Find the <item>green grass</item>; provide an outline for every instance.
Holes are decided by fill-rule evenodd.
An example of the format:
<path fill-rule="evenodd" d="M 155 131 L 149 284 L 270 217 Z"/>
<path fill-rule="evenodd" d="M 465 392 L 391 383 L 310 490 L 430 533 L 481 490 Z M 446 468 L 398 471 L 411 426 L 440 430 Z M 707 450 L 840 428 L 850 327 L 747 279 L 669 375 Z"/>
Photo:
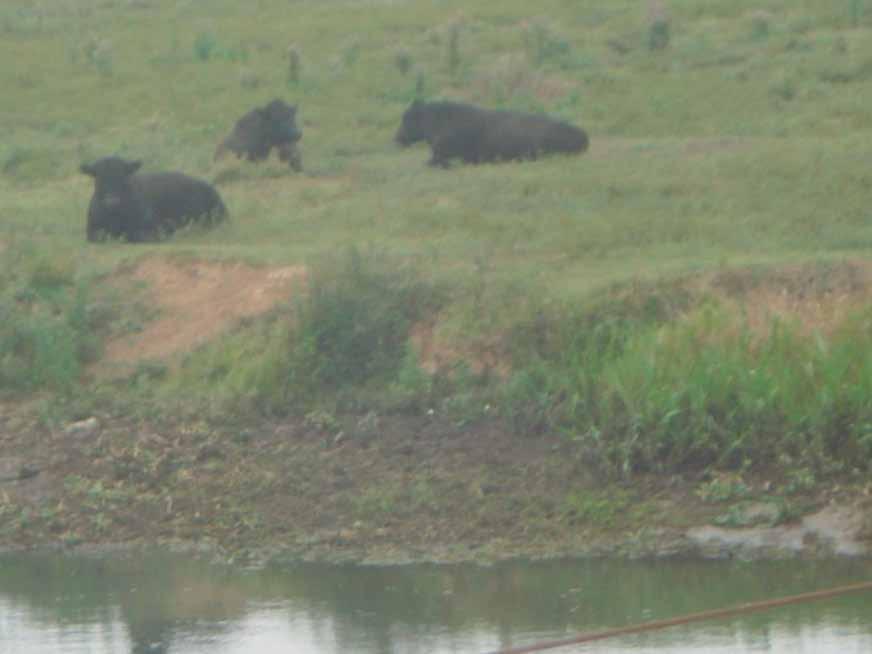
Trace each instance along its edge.
<path fill-rule="evenodd" d="M 96 271 L 83 261 L 77 261 L 69 256 L 69 252 L 44 251 L 27 241 L 11 241 L 0 262 L 0 395 L 17 394 L 47 389 L 64 394 L 72 392 L 80 382 L 85 366 L 98 359 L 103 335 L 117 330 L 121 302 L 111 289 L 98 287 L 95 283 Z"/>
<path fill-rule="evenodd" d="M 743 319 L 719 306 L 705 305 L 674 321 L 645 325 L 643 321 L 608 320 L 589 330 L 567 316 L 567 323 L 579 325 L 576 334 L 551 345 L 551 351 L 527 364 L 506 386 L 503 408 L 524 430 L 549 432 L 561 431 L 602 456 L 605 468 L 627 472 L 679 470 L 709 466 L 736 468 L 803 461 L 831 472 L 862 468 L 872 451 L 872 402 L 868 401 L 872 377 L 868 308 L 845 321 L 841 329 L 829 336 L 803 334 L 796 326 L 775 321 L 766 334 L 756 334 Z"/>
<path fill-rule="evenodd" d="M 0 79 L 9 92 L 0 101 L 0 115 L 13 131 L 3 147 L 3 228 L 78 243 L 91 187 L 76 171 L 81 160 L 111 152 L 144 158 L 149 168 L 176 167 L 214 179 L 227 166 L 239 172 L 221 189 L 234 215 L 233 223 L 193 245 L 172 243 L 157 249 L 208 248 L 207 254 L 271 262 L 296 260 L 362 241 L 375 241 L 402 252 L 433 252 L 462 266 L 487 253 L 498 273 L 544 276 L 546 283 L 582 292 L 604 281 L 664 267 L 686 269 L 721 259 L 766 260 L 865 250 L 871 235 L 863 211 L 868 179 L 862 167 L 870 133 L 862 83 L 828 84 L 827 74 L 859 70 L 872 53 L 850 21 L 850 7 L 793 4 L 788 14 L 774 11 L 767 40 L 750 39 L 751 11 L 766 3 L 710 3 L 706 11 L 687 3 L 673 3 L 673 42 L 663 53 L 644 48 L 644 13 L 633 3 L 546 3 L 533 17 L 521 2 L 381 5 L 377 3 L 297 4 L 264 1 L 255 12 L 219 0 L 206 10 L 156 0 L 149 9 L 128 9 L 124 3 L 64 3 L 12 10 L 2 48 L 5 61 L 41 64 L 0 68 Z M 392 43 L 401 43 L 427 80 L 428 94 L 519 108 L 545 110 L 585 126 L 593 137 L 592 156 L 527 165 L 493 166 L 442 173 L 425 168 L 422 149 L 397 150 L 390 140 L 416 83 L 394 65 Z M 214 146 L 244 110 L 277 94 L 299 103 L 306 176 L 287 175 L 280 168 L 210 163 Z M 86 61 L 94 43 L 111 43 L 113 73 L 109 80 Z M 298 85 L 286 86 L 286 49 L 293 40 L 305 70 Z M 245 66 L 265 82 L 254 91 L 239 86 L 240 64 L 224 52 L 247 51 Z M 447 65 L 458 24 L 456 74 Z M 623 39 L 631 51 L 617 55 L 607 43 Z M 840 55 L 833 43 L 845 38 L 848 50 Z M 792 26 L 804 20 L 808 28 L 798 33 Z M 124 256 L 97 249 L 96 256 Z"/>
<path fill-rule="evenodd" d="M 330 332 L 350 349 L 302 355 L 300 343 L 343 321 L 302 307 L 305 325 L 279 317 L 245 329 L 193 358 L 167 382 L 280 404 L 305 375 L 318 392 L 363 370 L 357 384 L 381 383 L 417 409 L 450 396 L 466 420 L 479 399 L 497 402 L 519 430 L 557 430 L 583 440 L 614 469 L 740 464 L 748 456 L 809 458 L 814 464 L 869 454 L 870 378 L 863 306 L 840 331 L 820 337 L 780 324 L 761 340 L 746 338 L 742 319 L 698 296 L 682 299 L 679 280 L 735 268 L 764 270 L 865 258 L 872 248 L 870 205 L 872 14 L 862 1 L 675 0 L 668 5 L 668 44 L 652 50 L 645 3 L 544 0 L 533 7 L 527 1 L 337 2 L 262 0 L 254 7 L 227 0 L 207 3 L 7 0 L 0 12 L 0 120 L 7 130 L 0 151 L 0 257 L 9 258 L 20 242 L 72 264 L 64 278 L 75 281 L 88 267 L 105 270 L 140 255 L 175 254 L 267 264 L 336 261 L 321 269 L 322 280 L 337 272 L 349 247 L 372 248 L 418 264 L 431 287 L 449 290 L 426 314 L 459 341 L 502 337 L 514 372 L 500 391 L 422 380 L 402 342 L 415 315 L 404 308 L 408 279 L 384 277 L 363 293 L 383 290 L 400 304 L 378 305 L 385 322 L 369 325 L 394 339 L 373 361 L 355 361 L 357 333 Z M 175 168 L 216 181 L 233 219 L 213 231 L 143 246 L 84 244 L 84 225 L 91 181 L 76 171 L 83 160 L 111 153 L 143 159 L 147 169 Z M 591 134 L 591 151 L 582 157 L 432 171 L 423 148 L 400 150 L 391 141 L 403 111 L 416 95 L 549 113 L 581 125 Z M 277 163 L 212 162 L 213 149 L 242 113 L 276 95 L 299 105 L 304 173 L 296 175 Z M 34 376 L 23 388 L 69 384 L 81 371 L 80 349 L 99 351 L 99 329 L 88 347 L 48 330 L 40 356 L 67 371 Z M 663 309 L 652 290 L 652 314 L 609 300 L 620 289 L 663 280 L 677 307 Z M 50 299 L 53 329 L 77 330 L 83 291 L 72 281 L 62 283 L 65 300 Z M 351 311 L 351 297 L 338 294 L 339 311 Z M 289 74 L 291 46 L 300 60 Z"/>

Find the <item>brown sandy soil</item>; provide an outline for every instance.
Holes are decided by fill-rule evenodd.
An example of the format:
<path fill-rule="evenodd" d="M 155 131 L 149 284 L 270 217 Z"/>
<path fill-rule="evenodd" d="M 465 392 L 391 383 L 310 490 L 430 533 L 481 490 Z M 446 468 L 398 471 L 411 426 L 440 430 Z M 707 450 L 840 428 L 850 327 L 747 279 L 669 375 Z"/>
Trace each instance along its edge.
<path fill-rule="evenodd" d="M 107 342 L 100 367 L 108 369 L 151 359 L 166 359 L 199 346 L 230 328 L 241 319 L 265 313 L 280 303 L 289 301 L 294 294 L 305 291 L 307 272 L 304 266 L 255 267 L 240 263 L 219 263 L 199 261 L 184 262 L 153 258 L 140 261 L 124 276 L 145 282 L 149 288 L 151 303 L 158 311 L 158 318 L 146 324 L 142 331 L 125 335 Z"/>
<path fill-rule="evenodd" d="M 221 263 L 202 261 L 177 261 L 160 258 L 149 258 L 139 262 L 130 269 L 119 272 L 117 279 L 122 282 L 132 281 L 144 283 L 148 290 L 148 303 L 157 310 L 157 318 L 146 323 L 141 331 L 126 334 L 108 341 L 101 359 L 95 369 L 98 374 L 124 374 L 139 362 L 151 360 L 168 361 L 205 343 L 231 328 L 242 319 L 260 315 L 306 291 L 309 271 L 303 266 L 256 267 L 240 263 Z M 418 348 L 422 367 L 432 373 L 461 359 L 468 362 L 476 374 L 488 369 L 502 375 L 508 372 L 507 365 L 499 360 L 496 347 L 451 345 L 438 339 L 432 324 L 420 324 L 415 327 L 411 335 L 412 341 Z"/>

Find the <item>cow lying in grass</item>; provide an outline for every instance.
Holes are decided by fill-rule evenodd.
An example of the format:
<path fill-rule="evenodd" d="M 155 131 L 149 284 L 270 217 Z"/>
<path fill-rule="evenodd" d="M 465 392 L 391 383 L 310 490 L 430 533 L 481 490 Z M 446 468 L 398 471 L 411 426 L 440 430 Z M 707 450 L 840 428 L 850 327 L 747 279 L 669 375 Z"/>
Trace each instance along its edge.
<path fill-rule="evenodd" d="M 474 164 L 486 162 L 533 159 L 547 153 L 579 154 L 585 151 L 590 143 L 587 134 L 580 128 L 544 115 L 485 109 L 466 104 L 451 102 L 435 102 L 427 103 L 416 100 L 404 113 L 401 126 L 395 137 L 397 143 L 404 146 L 420 141 L 428 141 L 432 150 L 430 165 L 446 167 L 453 158 Z"/>
<path fill-rule="evenodd" d="M 177 172 L 139 173 L 141 161 L 130 161 L 112 155 L 81 166 L 81 172 L 94 178 L 95 188 L 89 207 L 86 233 L 88 241 L 99 241 L 108 238 L 122 239 L 131 242 L 154 241 L 167 236 L 179 228 L 192 223 L 211 225 L 226 217 L 227 211 L 216 189 L 206 182 Z"/>

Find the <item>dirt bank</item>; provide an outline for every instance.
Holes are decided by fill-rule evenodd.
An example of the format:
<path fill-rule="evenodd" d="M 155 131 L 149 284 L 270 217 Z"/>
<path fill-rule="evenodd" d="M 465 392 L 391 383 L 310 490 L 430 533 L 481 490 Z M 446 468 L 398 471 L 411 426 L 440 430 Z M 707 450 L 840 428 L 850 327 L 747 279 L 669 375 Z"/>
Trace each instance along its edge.
<path fill-rule="evenodd" d="M 103 416 L 53 430 L 42 427 L 24 412 L 7 404 L 0 423 L 0 547 L 29 547 L 52 543 L 68 545 L 179 543 L 219 547 L 231 555 L 336 561 L 403 562 L 417 560 L 451 561 L 576 555 L 748 557 L 853 556 L 868 554 L 872 525 L 872 500 L 869 485 L 822 485 L 798 494 L 772 479 L 644 477 L 625 484 L 599 478 L 572 444 L 513 436 L 496 420 L 460 427 L 435 415 L 403 417 L 352 416 L 229 426 L 192 422 L 171 424 L 137 423 Z M 711 497 L 714 489 L 742 488 L 731 497 Z"/>
<path fill-rule="evenodd" d="M 304 291 L 308 273 L 304 266 L 257 267 L 237 262 L 174 261 L 161 258 L 147 258 L 117 272 L 115 283 L 138 283 L 146 285 L 149 304 L 157 315 L 140 329 L 112 339 L 107 344 L 95 371 L 99 374 L 124 374 L 144 360 L 167 360 L 191 350 L 224 332 L 243 319 L 263 314 L 278 304 L 292 300 L 295 294 Z"/>
<path fill-rule="evenodd" d="M 557 435 L 524 436 L 483 408 L 470 423 L 429 409 L 418 415 L 380 415 L 373 412 L 340 416 L 319 412 L 281 421 L 227 415 L 217 422 L 162 416 L 147 420 L 100 412 L 74 423 L 46 421 L 32 403 L 0 403 L 0 547 L 175 543 L 221 548 L 232 555 L 268 556 L 339 561 L 479 560 L 576 555 L 755 557 L 868 555 L 872 534 L 872 478 L 856 470 L 830 478 L 802 469 L 789 478 L 757 469 L 751 474 L 649 475 L 622 480 L 606 477 L 582 446 Z M 244 319 L 259 315 L 305 291 L 308 271 L 302 267 L 273 268 L 155 258 L 121 269 L 114 279 L 145 283 L 157 316 L 139 330 L 110 341 L 100 365 L 115 371 L 151 358 L 169 362 Z M 872 266 L 855 262 L 814 275 L 804 266 L 762 278 L 751 271 L 701 275 L 685 282 L 744 310 L 750 325 L 767 325 L 771 316 L 802 317 L 801 327 L 826 333 L 835 319 L 870 297 Z M 432 324 L 420 324 L 411 331 L 424 370 L 436 369 L 459 358 L 501 374 L 508 373 L 496 347 L 472 352 L 438 339 Z"/>

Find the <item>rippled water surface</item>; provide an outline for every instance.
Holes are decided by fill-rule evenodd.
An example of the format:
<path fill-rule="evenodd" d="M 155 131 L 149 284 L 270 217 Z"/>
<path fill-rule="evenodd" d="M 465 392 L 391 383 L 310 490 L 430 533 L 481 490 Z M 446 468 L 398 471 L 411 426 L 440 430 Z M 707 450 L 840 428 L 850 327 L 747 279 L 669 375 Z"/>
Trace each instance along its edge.
<path fill-rule="evenodd" d="M 872 563 L 859 561 L 831 563 L 796 562 L 744 563 L 590 561 L 504 564 L 486 568 L 473 566 L 335 567 L 310 565 L 250 570 L 214 565 L 191 558 L 161 554 L 131 554 L 104 558 L 54 555 L 0 555 L 0 653 L 93 654 L 127 653 L 220 654 L 287 652 L 306 654 L 467 654 L 568 636 L 576 633 L 668 617 L 872 579 Z M 552 652 L 722 652 L 849 653 L 872 652 L 872 594 L 865 593 L 716 622 L 692 625 Z"/>

